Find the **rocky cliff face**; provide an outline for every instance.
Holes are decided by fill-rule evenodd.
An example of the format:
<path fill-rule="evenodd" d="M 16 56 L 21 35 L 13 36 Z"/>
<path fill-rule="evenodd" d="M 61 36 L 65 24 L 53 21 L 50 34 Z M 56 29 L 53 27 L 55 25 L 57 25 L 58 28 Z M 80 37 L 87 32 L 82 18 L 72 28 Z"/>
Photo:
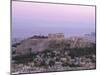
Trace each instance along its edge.
<path fill-rule="evenodd" d="M 46 39 L 28 39 L 23 41 L 22 41 L 20 45 L 17 46 L 16 51 L 17 54 L 25 54 L 30 52 L 34 52 L 41 51 L 48 47 L 48 40 Z"/>
<path fill-rule="evenodd" d="M 46 49 L 59 50 L 61 50 L 69 48 L 78 48 L 91 47 L 93 43 L 92 43 L 87 40 L 83 38 L 72 38 L 68 39 L 60 40 L 56 40 L 42 39 L 28 39 L 21 41 L 19 45 L 16 47 L 16 53 L 19 54 L 25 54 L 33 52 L 37 52 L 42 51 Z"/>

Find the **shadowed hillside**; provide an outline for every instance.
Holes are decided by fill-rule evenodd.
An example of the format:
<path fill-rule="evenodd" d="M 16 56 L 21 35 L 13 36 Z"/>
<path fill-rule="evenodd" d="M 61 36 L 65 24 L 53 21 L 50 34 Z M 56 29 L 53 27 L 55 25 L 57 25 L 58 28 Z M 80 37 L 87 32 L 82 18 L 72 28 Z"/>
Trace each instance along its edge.
<path fill-rule="evenodd" d="M 89 69 L 93 69 L 97 66 L 95 66 L 96 62 L 96 44 L 89 41 L 89 40 L 82 38 L 77 37 L 73 38 L 70 38 L 61 40 L 57 39 L 58 40 L 52 40 L 45 38 L 40 38 L 36 39 L 30 38 L 23 40 L 20 42 L 12 45 L 14 50 L 12 52 L 13 54 L 11 55 L 16 55 L 12 57 L 13 62 L 11 63 L 13 64 L 12 69 L 13 72 L 22 72 L 20 73 L 27 72 L 31 73 L 34 72 L 39 72 L 56 71 L 68 70 Z"/>

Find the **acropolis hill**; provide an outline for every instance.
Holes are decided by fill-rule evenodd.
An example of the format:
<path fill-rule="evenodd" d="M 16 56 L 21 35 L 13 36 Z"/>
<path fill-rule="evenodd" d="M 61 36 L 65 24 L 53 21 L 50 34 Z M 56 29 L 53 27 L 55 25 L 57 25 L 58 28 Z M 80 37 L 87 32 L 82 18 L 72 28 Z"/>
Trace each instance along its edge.
<path fill-rule="evenodd" d="M 89 40 L 79 37 L 74 37 L 66 39 L 65 38 L 63 33 L 57 33 L 53 34 L 48 34 L 48 36 L 45 36 L 35 35 L 26 39 L 21 41 L 19 45 L 17 45 L 16 49 L 16 53 L 19 54 L 25 54 L 30 52 L 30 49 L 32 53 L 33 52 L 42 51 L 49 48 L 50 49 L 56 49 L 54 50 L 59 49 L 61 49 L 69 47 L 70 48 L 78 48 L 83 47 L 81 48 L 85 47 L 89 47 L 92 46 L 91 42 L 89 42 Z"/>
<path fill-rule="evenodd" d="M 49 32 L 48 36 L 40 35 L 35 35 L 29 38 L 34 39 L 43 39 L 56 40 L 63 40 L 65 38 L 63 33 L 52 33 L 54 34 L 50 33 Z"/>
<path fill-rule="evenodd" d="M 92 42 L 85 38 L 81 37 L 76 37 L 66 38 L 65 39 L 64 34 L 60 33 L 55 33 L 57 34 L 48 34 L 48 36 L 39 35 L 35 35 L 31 37 L 30 37 L 12 45 L 12 72 L 19 72 L 24 73 L 28 72 L 29 73 L 42 72 L 55 71 L 74 70 L 78 70 L 95 69 L 96 67 L 96 43 L 94 42 Z"/>

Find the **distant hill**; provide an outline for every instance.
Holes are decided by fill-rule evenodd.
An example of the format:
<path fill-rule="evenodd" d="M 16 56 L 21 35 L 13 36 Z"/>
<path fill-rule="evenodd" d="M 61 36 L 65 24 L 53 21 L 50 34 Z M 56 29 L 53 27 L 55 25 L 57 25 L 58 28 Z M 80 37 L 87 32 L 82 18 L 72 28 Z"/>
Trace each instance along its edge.
<path fill-rule="evenodd" d="M 96 42 L 96 33 L 94 32 L 89 33 L 91 34 L 85 34 L 85 38 L 89 39 L 91 42 Z"/>

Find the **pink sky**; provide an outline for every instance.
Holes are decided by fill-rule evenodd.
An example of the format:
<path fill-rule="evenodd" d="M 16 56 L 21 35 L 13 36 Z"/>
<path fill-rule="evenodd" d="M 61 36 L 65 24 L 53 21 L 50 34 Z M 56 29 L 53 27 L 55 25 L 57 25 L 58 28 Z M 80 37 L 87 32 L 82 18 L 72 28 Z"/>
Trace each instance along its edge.
<path fill-rule="evenodd" d="M 50 20 L 51 18 L 55 20 L 60 19 L 61 19 L 65 20 L 66 18 L 66 17 L 70 20 L 77 20 L 76 18 L 80 19 L 78 20 L 84 19 L 86 19 L 87 16 L 87 20 L 88 19 L 92 17 L 95 17 L 95 10 L 94 12 L 95 8 L 96 7 L 84 6 L 70 5 L 65 5 L 53 4 L 37 3 L 23 2 L 13 2 L 13 9 L 15 13 L 16 11 L 15 16 L 32 16 L 32 15 L 37 17 L 37 15 L 41 17 L 43 17 L 48 18 L 48 16 Z M 30 11 L 32 12 L 27 12 Z M 15 9 L 17 10 L 14 10 Z M 61 18 L 58 18 L 59 17 Z"/>
<path fill-rule="evenodd" d="M 95 7 L 93 6 L 87 6 L 73 5 L 69 5 L 53 4 L 40 3 L 24 2 L 17 2 L 13 1 L 12 4 L 12 10 L 13 26 L 14 24 L 13 29 L 15 28 L 16 29 L 15 27 L 19 27 L 19 25 L 23 27 L 23 26 L 27 28 L 27 26 L 33 27 L 65 27 L 69 28 L 67 27 L 72 28 L 70 27 L 74 28 L 76 27 L 77 28 L 90 28 L 90 30 L 95 29 Z M 33 25 L 32 21 L 33 22 L 39 22 L 42 24 L 36 23 L 34 23 L 38 25 Z M 25 21 L 29 21 L 28 22 L 27 24 L 29 25 L 26 25 Z M 45 22 L 46 22 L 46 24 L 42 23 Z M 21 28 L 16 28 L 19 29 Z M 48 22 L 48 26 L 47 24 Z M 65 25 L 66 23 L 66 27 Z"/>

